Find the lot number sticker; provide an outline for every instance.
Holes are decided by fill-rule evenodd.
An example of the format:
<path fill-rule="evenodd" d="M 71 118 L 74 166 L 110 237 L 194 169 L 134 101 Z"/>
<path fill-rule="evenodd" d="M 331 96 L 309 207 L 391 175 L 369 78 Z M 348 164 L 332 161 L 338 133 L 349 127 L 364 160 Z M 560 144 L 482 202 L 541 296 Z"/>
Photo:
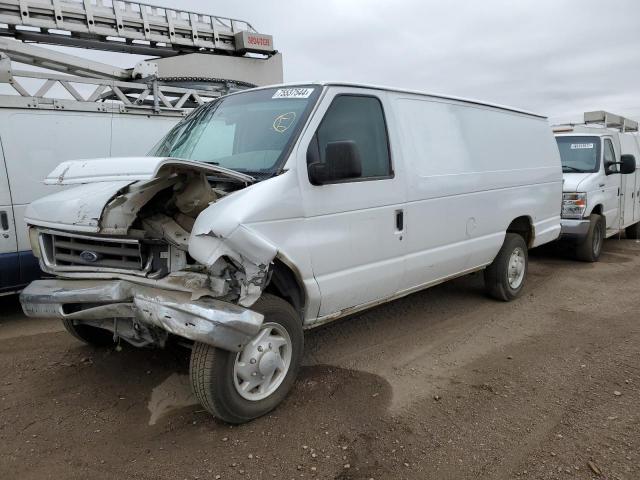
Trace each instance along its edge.
<path fill-rule="evenodd" d="M 571 144 L 571 149 L 592 149 L 594 148 L 594 144 L 592 143 L 583 143 L 581 144 Z"/>
<path fill-rule="evenodd" d="M 308 98 L 313 93 L 314 89 L 312 88 L 287 88 L 283 89 L 278 89 L 275 93 L 272 98 L 274 99 L 285 98 L 300 98 L 304 99 Z"/>

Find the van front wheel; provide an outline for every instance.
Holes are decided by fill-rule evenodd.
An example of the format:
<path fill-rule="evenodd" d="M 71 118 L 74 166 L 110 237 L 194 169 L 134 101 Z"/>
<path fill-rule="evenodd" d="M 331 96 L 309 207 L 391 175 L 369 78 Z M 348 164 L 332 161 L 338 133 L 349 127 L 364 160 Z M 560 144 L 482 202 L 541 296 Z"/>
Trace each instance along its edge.
<path fill-rule="evenodd" d="M 228 423 L 240 424 L 264 415 L 274 409 L 286 396 L 295 382 L 302 358 L 304 339 L 300 317 L 289 303 L 276 296 L 265 294 L 251 308 L 265 316 L 261 331 L 239 352 L 231 352 L 202 343 L 195 342 L 192 350 L 190 364 L 190 376 L 192 388 L 196 397 L 205 409 L 218 418 Z"/>
<path fill-rule="evenodd" d="M 485 289 L 490 296 L 499 300 L 506 301 L 510 301 L 518 297 L 523 289 L 528 269 L 528 252 L 526 243 L 523 237 L 517 234 L 511 233 L 507 233 L 503 244 L 494 261 L 486 268 L 484 273 Z"/>
<path fill-rule="evenodd" d="M 604 217 L 598 214 L 591 214 L 589 229 L 586 238 L 576 247 L 576 256 L 579 260 L 587 262 L 596 262 L 599 260 L 604 242 L 606 226 Z"/>

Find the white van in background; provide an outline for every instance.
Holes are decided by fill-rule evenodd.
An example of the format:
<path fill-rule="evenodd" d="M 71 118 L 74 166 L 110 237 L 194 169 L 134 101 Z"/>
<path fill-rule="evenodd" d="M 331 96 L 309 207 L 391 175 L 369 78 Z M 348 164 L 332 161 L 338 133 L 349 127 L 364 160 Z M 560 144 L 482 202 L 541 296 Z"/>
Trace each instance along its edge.
<path fill-rule="evenodd" d="M 53 109 L 0 108 L 0 295 L 14 293 L 41 275 L 37 259 L 32 255 L 24 215 L 27 205 L 37 199 L 64 187 L 46 187 L 42 180 L 62 161 L 99 156 L 116 156 L 126 154 L 145 154 L 182 117 L 163 115 L 144 115 L 106 112 L 99 113 Z"/>
<path fill-rule="evenodd" d="M 229 95 L 199 108 L 168 133 L 149 157 L 64 162 L 47 177 L 47 184 L 76 186 L 32 203 L 26 213 L 32 244 L 44 270 L 56 279 L 35 281 L 20 296 L 26 314 L 35 317 L 59 317 L 72 335 L 93 345 L 109 345 L 116 337 L 137 346 L 163 346 L 170 334 L 193 342 L 190 369 L 193 389 L 205 409 L 227 422 L 241 423 L 266 413 L 282 401 L 293 384 L 302 358 L 304 330 L 483 268 L 487 293 L 506 302 L 522 293 L 527 273 L 529 248 L 558 239 L 563 176 L 557 146 L 546 118 L 526 112 L 467 100 L 378 87 L 337 83 L 266 87 Z"/>
<path fill-rule="evenodd" d="M 627 238 L 640 239 L 640 181 L 635 161 L 640 158 L 640 147 L 637 122 L 603 111 L 585 112 L 583 125 L 567 125 L 554 127 L 562 161 L 563 175 L 562 238 L 576 243 L 576 256 L 583 261 L 595 262 L 599 259 L 604 239 L 625 230 Z"/>

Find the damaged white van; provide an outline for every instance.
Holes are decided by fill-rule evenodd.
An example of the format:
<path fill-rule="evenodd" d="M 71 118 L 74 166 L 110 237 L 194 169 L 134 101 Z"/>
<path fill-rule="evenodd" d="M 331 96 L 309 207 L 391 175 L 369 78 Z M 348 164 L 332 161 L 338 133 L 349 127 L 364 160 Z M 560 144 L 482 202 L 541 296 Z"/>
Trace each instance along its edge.
<path fill-rule="evenodd" d="M 451 98 L 359 85 L 324 83 L 255 89 L 233 94 L 197 109 L 158 144 L 148 157 L 64 162 L 45 180 L 48 184 L 78 185 L 32 203 L 26 214 L 33 250 L 52 279 L 33 282 L 20 297 L 27 316 L 60 318 L 71 334 L 93 345 L 107 345 L 121 339 L 135 346 L 163 346 L 170 335 L 181 337 L 192 344 L 190 371 L 193 390 L 206 409 L 226 422 L 241 423 L 265 414 L 283 400 L 293 384 L 303 355 L 303 330 L 483 268 L 488 294 L 505 301 L 518 297 L 526 281 L 528 249 L 556 239 L 560 232 L 562 173 L 557 145 L 545 118 L 517 110 Z"/>

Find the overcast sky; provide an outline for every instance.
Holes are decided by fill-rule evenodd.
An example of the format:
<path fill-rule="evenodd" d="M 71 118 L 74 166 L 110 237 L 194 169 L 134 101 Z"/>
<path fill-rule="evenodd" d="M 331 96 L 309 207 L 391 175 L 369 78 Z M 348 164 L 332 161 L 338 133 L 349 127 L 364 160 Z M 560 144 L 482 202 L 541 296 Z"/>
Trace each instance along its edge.
<path fill-rule="evenodd" d="M 150 0 L 156 5 L 186 9 L 247 20 L 259 31 L 273 35 L 276 48 L 283 54 L 285 81 L 336 80 L 381 84 L 466 97 L 518 107 L 548 115 L 554 120 L 581 120 L 582 111 L 604 109 L 640 120 L 640 0 L 634 0 L 404 0 L 327 0 L 308 2 L 300 0 L 180 0 Z"/>

